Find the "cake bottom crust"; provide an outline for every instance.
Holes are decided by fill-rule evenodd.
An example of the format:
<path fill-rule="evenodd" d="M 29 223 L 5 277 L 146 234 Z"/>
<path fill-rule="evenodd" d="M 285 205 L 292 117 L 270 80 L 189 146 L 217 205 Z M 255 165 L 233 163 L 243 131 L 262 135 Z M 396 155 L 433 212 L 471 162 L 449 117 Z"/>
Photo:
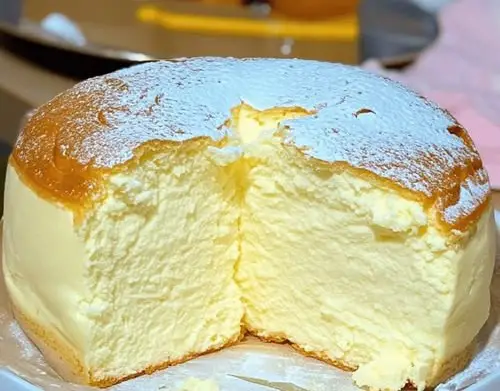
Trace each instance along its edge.
<path fill-rule="evenodd" d="M 236 337 L 219 346 L 215 346 L 201 353 L 192 353 L 185 356 L 178 360 L 169 361 L 153 364 L 135 373 L 117 377 L 96 378 L 85 366 L 82 357 L 62 338 L 54 331 L 50 331 L 41 326 L 23 313 L 15 304 L 11 302 L 12 310 L 15 318 L 28 338 L 33 342 L 41 352 L 48 363 L 61 377 L 70 382 L 78 384 L 85 384 L 102 388 L 109 387 L 118 383 L 144 375 L 153 373 L 160 370 L 186 362 L 200 356 L 218 351 L 222 349 L 236 344 L 241 341 L 244 337 L 243 331 Z"/>
<path fill-rule="evenodd" d="M 434 390 L 437 386 L 461 371 L 463 371 L 473 358 L 478 342 L 474 339 L 466 348 L 446 361 L 438 364 L 434 367 L 433 377 L 428 380 L 427 391 Z M 270 335 L 260 330 L 249 328 L 247 326 L 247 332 L 265 342 L 271 343 L 288 344 L 300 353 L 305 356 L 317 359 L 345 371 L 354 372 L 358 367 L 342 360 L 332 359 L 323 352 L 306 351 L 299 345 L 292 342 L 283 334 L 274 334 Z M 402 389 L 405 391 L 412 391 L 417 388 L 410 382 Z"/>
<path fill-rule="evenodd" d="M 12 311 L 16 320 L 30 340 L 37 346 L 50 366 L 62 377 L 68 381 L 79 384 L 85 384 L 105 388 L 124 381 L 161 370 L 171 366 L 177 365 L 203 355 L 212 353 L 240 342 L 245 337 L 245 329 L 235 338 L 219 346 L 214 347 L 204 352 L 189 354 L 178 360 L 164 362 L 151 365 L 138 372 L 119 377 L 96 378 L 85 366 L 81 357 L 74 349 L 55 332 L 42 327 L 27 316 L 11 302 Z M 471 360 L 476 349 L 476 342 L 474 339 L 464 350 L 443 363 L 437 365 L 432 378 L 428 380 L 428 390 L 432 390 L 440 384 L 465 368 Z M 246 328 L 247 332 L 265 342 L 282 344 L 287 343 L 303 355 L 317 359 L 345 371 L 355 371 L 357 367 L 341 360 L 332 359 L 323 352 L 315 352 L 305 351 L 301 346 L 291 342 L 285 335 L 276 334 L 263 336 L 265 333 L 261 330 Z M 409 382 L 403 389 L 409 391 L 416 388 Z"/>

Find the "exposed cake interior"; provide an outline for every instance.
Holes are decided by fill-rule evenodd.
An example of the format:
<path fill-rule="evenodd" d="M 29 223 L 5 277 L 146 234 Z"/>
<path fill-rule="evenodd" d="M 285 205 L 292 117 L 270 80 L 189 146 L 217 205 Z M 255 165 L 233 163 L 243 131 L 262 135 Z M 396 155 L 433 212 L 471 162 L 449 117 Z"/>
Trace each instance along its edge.
<path fill-rule="evenodd" d="M 246 329 L 267 340 L 292 342 L 303 352 L 349 369 L 357 369 L 354 377 L 360 386 L 395 390 L 410 382 L 420 389 L 461 368 L 468 359 L 463 353 L 489 315 L 489 287 L 482 283 L 492 271 L 493 220 L 488 210 L 476 225 L 477 235 L 466 235 L 450 245 L 450 236 L 434 221 L 432 209 L 405 197 L 396 188 L 386 187 L 346 170 L 334 170 L 320 164 L 313 165 L 296 147 L 286 144 L 286 119 L 312 114 L 301 109 L 258 111 L 244 104 L 233 112 L 230 136 L 217 144 L 203 139 L 165 147 L 164 152 L 149 153 L 146 146 L 140 158 L 126 170 L 108 175 L 104 200 L 86 215 L 73 236 L 73 212 L 37 197 L 21 179 L 13 165 L 9 168 L 6 186 L 19 189 L 6 192 L 6 214 L 20 201 L 24 212 L 13 214 L 5 234 L 4 259 L 24 259 L 7 265 L 6 280 L 15 306 L 30 320 L 26 328 L 34 340 L 43 339 L 52 351 L 64 352 L 53 362 L 72 361 L 74 378 L 103 386 L 132 376 L 183 361 L 238 341 Z M 60 252 L 60 257 L 81 257 L 81 267 L 53 272 L 62 262 L 48 252 L 51 246 L 67 246 L 68 252 Z M 28 231 L 22 223 L 36 212 L 46 216 L 36 220 Z M 54 261 L 35 266 L 40 257 Z M 39 254 L 42 239 L 48 254 Z M 8 198 L 12 194 L 19 194 L 23 200 Z M 35 272 L 40 278 L 24 278 Z"/>

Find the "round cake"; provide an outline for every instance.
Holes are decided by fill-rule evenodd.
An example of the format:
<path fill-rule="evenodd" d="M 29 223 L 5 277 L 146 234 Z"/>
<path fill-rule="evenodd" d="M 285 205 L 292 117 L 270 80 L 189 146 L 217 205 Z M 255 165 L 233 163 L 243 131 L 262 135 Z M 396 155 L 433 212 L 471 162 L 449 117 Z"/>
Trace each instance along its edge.
<path fill-rule="evenodd" d="M 182 362 L 241 341 L 247 332 L 268 341 L 289 342 L 303 353 L 353 372 L 355 384 L 373 390 L 398 390 L 409 385 L 419 390 L 436 385 L 468 364 L 476 336 L 490 314 L 489 288 L 495 259 L 495 232 L 488 179 L 479 155 L 465 129 L 448 113 L 397 83 L 353 67 L 303 60 L 195 58 L 147 63 L 79 83 L 36 110 L 23 128 L 11 156 L 6 179 L 3 238 L 3 267 L 6 285 L 17 320 L 55 369 L 67 380 L 103 387 Z"/>

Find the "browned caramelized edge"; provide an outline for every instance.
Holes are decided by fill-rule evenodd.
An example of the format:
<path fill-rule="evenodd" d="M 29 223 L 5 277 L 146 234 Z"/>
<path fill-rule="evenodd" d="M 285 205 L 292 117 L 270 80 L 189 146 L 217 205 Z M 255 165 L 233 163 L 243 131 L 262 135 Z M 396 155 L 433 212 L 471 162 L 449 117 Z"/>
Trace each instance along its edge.
<path fill-rule="evenodd" d="M 45 359 L 58 374 L 66 381 L 103 388 L 106 388 L 116 384 L 165 369 L 172 366 L 178 365 L 204 355 L 216 352 L 239 343 L 245 336 L 243 329 L 238 336 L 220 345 L 201 353 L 191 353 L 178 360 L 168 361 L 157 364 L 151 365 L 133 374 L 121 377 L 114 377 L 98 378 L 86 367 L 78 353 L 64 341 L 56 335 L 54 331 L 47 330 L 24 314 L 15 304 L 11 303 L 14 315 L 16 320 L 20 325 L 28 337 L 43 354 Z"/>
<path fill-rule="evenodd" d="M 168 361 L 149 366 L 133 374 L 121 377 L 96 378 L 84 364 L 76 351 L 65 342 L 58 337 L 54 331 L 47 330 L 24 314 L 15 304 L 11 302 L 12 309 L 16 320 L 29 338 L 42 353 L 49 364 L 64 380 L 76 383 L 105 388 L 135 378 L 162 370 L 220 350 L 234 345 L 242 341 L 247 333 L 256 337 L 265 342 L 281 344 L 288 344 L 304 356 L 314 358 L 348 372 L 355 371 L 358 367 L 341 360 L 332 359 L 323 352 L 315 352 L 305 351 L 300 345 L 290 342 L 285 335 L 267 335 L 263 338 L 261 331 L 247 327 L 243 328 L 237 337 L 221 345 L 200 353 L 191 353 L 178 360 Z M 428 380 L 428 390 L 432 390 L 438 385 L 464 369 L 472 359 L 477 343 L 474 339 L 465 349 L 443 363 L 439 363 L 434 372 L 432 378 Z M 404 390 L 416 390 L 410 382 L 405 386 Z"/>
<path fill-rule="evenodd" d="M 431 222 L 436 224 L 441 231 L 446 234 L 452 234 L 452 231 L 457 231 L 464 232 L 477 223 L 489 205 L 491 198 L 491 191 L 472 213 L 460 217 L 454 224 L 450 224 L 444 220 L 444 212 L 448 206 L 455 204 L 458 198 L 462 181 L 457 181 L 452 179 L 455 175 L 451 174 L 448 182 L 451 186 L 444 184 L 442 189 L 429 197 L 422 193 L 419 193 L 408 189 L 391 180 L 379 176 L 366 169 L 353 167 L 348 162 L 337 162 L 333 163 L 325 162 L 320 162 L 334 172 L 349 172 L 353 175 L 373 184 L 374 186 L 395 191 L 405 198 L 423 204 L 425 210 L 430 211 L 435 211 L 434 215 L 430 215 Z"/>
<path fill-rule="evenodd" d="M 152 365 L 136 373 L 124 377 L 116 378 L 111 377 L 102 379 L 95 379 L 91 377 L 90 385 L 102 388 L 106 388 L 119 383 L 139 377 L 145 375 L 149 375 L 172 366 L 178 365 L 202 356 L 216 352 L 235 345 L 241 341 L 244 337 L 244 333 L 240 333 L 240 335 L 233 339 L 219 346 L 207 350 L 201 353 L 191 353 L 178 360 L 168 361 L 158 364 Z"/>
<path fill-rule="evenodd" d="M 465 349 L 448 359 L 446 362 L 440 363 L 434 369 L 433 377 L 428 380 L 426 391 L 432 391 L 439 385 L 464 369 L 469 364 L 473 357 L 477 344 L 475 338 Z M 350 364 L 340 359 L 333 359 L 327 356 L 324 352 L 318 351 L 306 351 L 300 345 L 289 341 L 286 336 L 279 334 L 270 335 L 261 331 L 247 327 L 247 331 L 264 342 L 282 344 L 288 344 L 304 356 L 313 358 L 331 365 L 344 371 L 351 372 L 357 370 L 358 366 Z M 416 387 L 409 381 L 402 391 L 415 391 Z M 266 336 L 262 336 L 264 333 Z"/>
<path fill-rule="evenodd" d="M 14 317 L 26 335 L 40 351 L 49 365 L 65 380 L 81 384 L 89 384 L 89 375 L 78 352 L 63 340 L 57 336 L 55 332 L 47 330 L 22 312 L 20 308 L 10 300 L 11 307 Z"/>
<path fill-rule="evenodd" d="M 170 141 L 152 140 L 144 143 L 133 151 L 134 158 L 110 168 L 95 167 L 92 163 L 82 164 L 61 154 L 58 147 L 57 130 L 43 115 L 33 115 L 27 122 L 22 134 L 22 138 L 36 137 L 43 133 L 43 145 L 38 150 L 52 151 L 53 155 L 50 159 L 44 153 L 36 159 L 22 158 L 26 152 L 21 141 L 17 143 L 9 160 L 24 183 L 44 199 L 62 204 L 74 213 L 76 221 L 82 221 L 85 212 L 102 199 L 105 193 L 103 188 L 106 177 L 112 174 L 128 170 L 139 164 L 143 160 L 157 153 L 172 149 L 181 145 L 185 148 L 198 148 L 209 145 L 220 146 L 227 142 L 227 138 L 215 141 L 206 136 L 202 135 L 183 141 Z M 481 200 L 477 200 L 479 204 L 471 213 L 462 215 L 451 225 L 444 220 L 444 212 L 448 206 L 457 204 L 461 186 L 466 179 L 478 174 L 483 168 L 481 159 L 475 159 L 466 166 L 450 172 L 448 177 L 430 196 L 410 190 L 389 179 L 383 178 L 367 169 L 353 167 L 347 162 L 328 162 L 309 157 L 305 151 L 301 151 L 314 166 L 333 172 L 343 172 L 347 171 L 368 181 L 379 187 L 390 189 L 399 193 L 405 198 L 422 203 L 427 211 L 434 211 L 435 215 L 429 215 L 436 225 L 447 235 L 456 231 L 465 232 L 478 221 L 488 206 L 491 194 Z M 471 150 L 476 152 L 473 142 L 467 132 L 448 112 L 444 111 L 455 124 L 448 129 L 450 133 L 460 137 Z M 298 116 L 313 114 L 302 108 L 281 108 L 277 107 L 263 111 L 275 115 L 296 110 Z M 64 97 L 64 93 L 48 103 L 57 104 L 57 99 Z M 233 114 L 245 104 L 233 108 Z M 43 105 L 39 110 L 49 110 Z"/>
<path fill-rule="evenodd" d="M 444 219 L 444 212 L 447 207 L 458 203 L 462 184 L 466 179 L 475 176 L 483 167 L 481 159 L 475 159 L 464 169 L 458 168 L 449 173 L 447 180 L 442 185 L 440 189 L 430 196 L 410 190 L 389 179 L 383 178 L 367 169 L 354 167 L 347 162 L 338 161 L 334 162 L 325 161 L 314 158 L 309 158 L 315 166 L 314 168 L 322 167 L 330 173 L 350 172 L 353 176 L 357 176 L 371 183 L 376 187 L 386 188 L 397 192 L 405 198 L 422 203 L 425 209 L 436 211 L 433 222 L 446 234 L 453 230 L 465 232 L 479 220 L 489 205 L 491 198 L 491 192 L 478 206 L 471 214 L 462 216 L 452 225 L 447 223 Z M 267 115 L 280 116 L 288 119 L 317 114 L 317 110 L 308 110 L 298 107 L 276 107 L 262 111 Z M 452 114 L 446 110 L 440 108 L 453 124 L 448 129 L 449 133 L 460 138 L 471 151 L 477 152 L 473 141 L 465 128 L 461 126 Z M 256 111 L 253 107 L 244 102 L 232 111 L 233 119 L 240 109 L 246 106 L 249 111 Z M 356 116 L 362 113 L 368 113 L 373 111 L 367 108 L 363 108 L 353 114 Z M 296 146 L 296 150 L 307 156 L 307 153 Z M 431 104 L 426 98 L 420 97 L 424 100 Z M 293 112 L 292 116 L 286 115 Z"/>
<path fill-rule="evenodd" d="M 152 140 L 142 144 L 132 152 L 134 157 L 124 163 L 116 165 L 112 168 L 94 167 L 90 164 L 84 166 L 73 160 L 66 163 L 71 166 L 70 173 L 73 175 L 65 175 L 50 161 L 40 159 L 34 162 L 24 162 L 19 157 L 23 149 L 15 147 L 9 159 L 9 163 L 15 170 L 22 182 L 31 189 L 40 197 L 51 202 L 61 204 L 73 212 L 77 223 L 84 218 L 85 212 L 101 201 L 105 194 L 103 186 L 108 176 L 130 170 L 140 165 L 142 161 L 147 160 L 154 154 L 170 150 L 175 150 L 178 145 L 183 144 L 186 151 L 190 148 L 195 149 L 210 145 L 217 146 L 222 144 L 224 140 L 216 142 L 207 137 L 200 136 L 181 143 L 170 141 Z"/>

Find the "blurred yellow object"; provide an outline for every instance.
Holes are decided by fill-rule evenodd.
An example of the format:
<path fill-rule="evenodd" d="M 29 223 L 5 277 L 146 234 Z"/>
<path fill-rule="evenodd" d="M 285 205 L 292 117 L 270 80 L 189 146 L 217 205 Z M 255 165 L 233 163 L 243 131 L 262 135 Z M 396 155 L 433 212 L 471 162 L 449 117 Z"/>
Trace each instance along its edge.
<path fill-rule="evenodd" d="M 235 5 L 239 6 L 242 4 L 241 0 L 201 0 L 201 2 L 207 4 L 226 5 Z"/>
<path fill-rule="evenodd" d="M 356 13 L 347 14 L 325 21 L 312 22 L 308 21 L 300 21 L 272 18 L 274 19 L 260 20 L 247 18 L 214 16 L 178 13 L 172 12 L 150 5 L 142 5 L 137 10 L 137 18 L 144 23 L 156 24 L 170 30 L 198 33 L 275 38 L 284 38 L 318 40 L 328 40 L 350 42 L 358 39 L 358 22 Z"/>
<path fill-rule="evenodd" d="M 270 4 L 274 12 L 281 15 L 298 19 L 309 19 L 320 20 L 329 19 L 343 15 L 357 15 L 359 0 L 270 0 Z"/>

